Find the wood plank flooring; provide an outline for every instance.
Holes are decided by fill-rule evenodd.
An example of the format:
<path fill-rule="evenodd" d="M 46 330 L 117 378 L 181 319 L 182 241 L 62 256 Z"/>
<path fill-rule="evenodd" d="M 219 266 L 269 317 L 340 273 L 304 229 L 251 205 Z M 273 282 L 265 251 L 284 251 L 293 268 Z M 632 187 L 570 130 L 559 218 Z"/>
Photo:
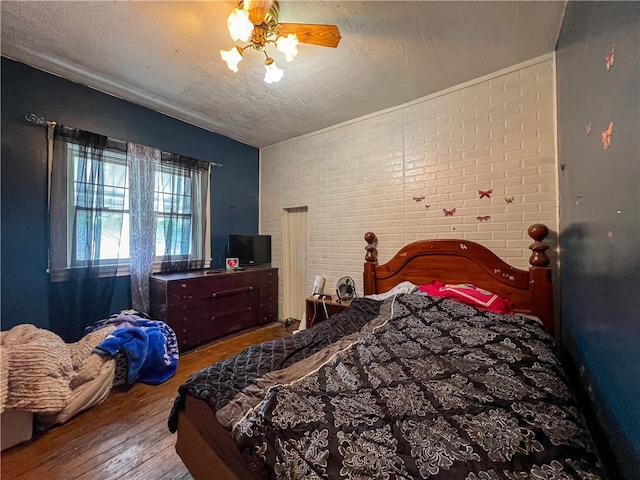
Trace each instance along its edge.
<path fill-rule="evenodd" d="M 179 387 L 191 373 L 205 366 L 233 355 L 250 345 L 289 335 L 297 328 L 297 323 L 287 328 L 281 323 L 275 323 L 258 329 L 221 340 L 181 356 L 176 374 L 172 379 L 160 385 L 135 384 L 129 388 L 114 388 L 106 401 L 76 416 L 66 423 L 39 434 L 32 440 L 2 452 L 0 473 L 2 480 L 47 480 L 51 479 L 60 480 L 88 479 L 95 480 L 127 479 L 144 480 L 186 480 L 192 478 L 174 449 L 175 436 L 168 431 L 167 422 L 168 416 Z"/>

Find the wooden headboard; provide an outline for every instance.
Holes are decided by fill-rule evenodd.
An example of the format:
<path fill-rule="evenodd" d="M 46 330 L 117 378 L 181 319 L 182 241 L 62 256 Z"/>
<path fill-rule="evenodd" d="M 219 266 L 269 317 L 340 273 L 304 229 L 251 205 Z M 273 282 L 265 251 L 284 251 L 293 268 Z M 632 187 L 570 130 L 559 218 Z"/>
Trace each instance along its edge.
<path fill-rule="evenodd" d="M 510 266 L 487 248 L 474 242 L 465 240 L 423 240 L 413 242 L 405 246 L 383 265 L 378 265 L 377 252 L 377 238 L 373 232 L 367 232 L 364 237 L 367 242 L 364 269 L 364 294 L 384 293 L 403 281 L 410 281 L 417 285 L 424 285 L 436 280 L 449 284 L 469 283 L 510 299 L 516 312 L 534 315 L 540 318 L 549 332 L 554 333 L 554 320 L 553 295 L 551 270 L 547 267 L 549 260 L 546 254 L 548 247 L 542 240 L 548 235 L 548 228 L 542 224 L 534 224 L 527 231 L 533 242 L 529 247 L 532 251 L 529 261 L 531 266 L 527 271 Z"/>

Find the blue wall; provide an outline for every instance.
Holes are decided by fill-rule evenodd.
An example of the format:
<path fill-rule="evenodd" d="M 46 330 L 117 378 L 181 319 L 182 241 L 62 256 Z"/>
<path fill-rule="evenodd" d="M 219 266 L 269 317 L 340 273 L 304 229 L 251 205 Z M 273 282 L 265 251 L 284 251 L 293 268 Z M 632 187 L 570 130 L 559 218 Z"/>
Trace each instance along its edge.
<path fill-rule="evenodd" d="M 46 129 L 26 122 L 24 116 L 30 112 L 62 124 L 204 160 L 222 163 L 224 167 L 212 169 L 211 192 L 212 252 L 213 266 L 223 266 L 226 240 L 228 233 L 258 233 L 258 217 L 259 150 L 217 134 L 199 128 L 134 104 L 52 75 L 3 57 L 1 63 L 2 132 L 1 165 L 1 325 L 3 331 L 19 323 L 32 323 L 39 327 L 50 329 L 69 341 L 78 339 L 84 325 L 69 325 L 64 318 L 50 318 L 47 266 L 47 204 Z M 118 277 L 111 313 L 130 307 L 129 277 Z"/>
<path fill-rule="evenodd" d="M 562 345 L 574 366 L 613 454 L 612 463 L 620 470 L 614 475 L 632 479 L 640 479 L 640 58 L 640 2 L 568 2 L 557 50 L 558 122 L 559 150 L 561 299 L 562 317 Z M 609 148 L 603 149 L 602 134 L 612 121 L 614 125 Z M 605 66 L 605 58 L 615 44 L 614 63 L 608 72 Z M 589 122 L 593 128 L 587 135 Z"/>

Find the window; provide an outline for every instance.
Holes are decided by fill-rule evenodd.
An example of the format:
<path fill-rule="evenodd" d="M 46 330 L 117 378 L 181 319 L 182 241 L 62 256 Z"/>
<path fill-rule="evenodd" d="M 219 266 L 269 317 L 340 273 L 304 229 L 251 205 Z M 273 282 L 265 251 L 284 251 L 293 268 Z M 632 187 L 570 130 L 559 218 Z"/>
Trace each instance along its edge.
<path fill-rule="evenodd" d="M 102 162 L 93 161 L 85 162 L 81 156 L 79 145 L 68 144 L 68 170 L 69 174 L 68 193 L 68 245 L 86 245 L 86 229 L 82 226 L 98 215 L 100 219 L 100 236 L 95 240 L 100 242 L 98 258 L 104 264 L 117 263 L 127 263 L 130 256 L 129 197 L 129 179 L 126 154 L 113 151 L 105 152 Z M 168 165 L 161 165 L 155 175 L 154 207 L 157 217 L 156 244 L 156 261 L 160 263 L 167 249 L 167 238 L 173 239 L 168 250 L 171 255 L 186 258 L 192 253 L 192 182 L 191 175 L 182 173 Z M 82 266 L 90 258 L 91 252 L 79 247 L 75 252 L 69 252 L 69 266 Z M 97 188 L 102 188 L 103 201 L 91 202 Z M 70 237 L 75 235 L 75 241 Z"/>
<path fill-rule="evenodd" d="M 157 214 L 156 247 L 156 259 L 161 260 L 166 251 L 173 256 L 177 256 L 187 259 L 192 252 L 191 229 L 192 223 L 192 180 L 190 176 L 183 174 L 163 165 L 160 170 L 156 172 L 155 184 L 154 209 Z M 167 244 L 168 237 L 173 240 L 168 246 Z"/>
<path fill-rule="evenodd" d="M 205 259 L 208 254 L 209 232 L 207 227 L 208 207 L 208 175 L 207 164 L 189 159 L 190 163 L 185 167 L 185 158 L 162 153 L 162 161 L 153 162 L 153 193 L 150 187 L 148 193 L 131 191 L 130 173 L 125 145 L 93 149 L 64 137 L 55 147 L 50 208 L 51 230 L 50 269 L 54 277 L 65 278 L 64 270 L 91 266 L 118 266 L 120 274 L 126 274 L 131 256 L 131 238 L 138 239 L 138 233 L 132 230 L 131 197 L 141 193 L 147 199 L 153 194 L 153 207 L 149 206 L 146 211 L 153 209 L 155 226 L 155 248 L 154 271 L 160 270 L 160 265 L 168 259 L 175 265 L 188 268 L 203 268 Z M 196 168 L 191 168 L 195 163 L 200 163 Z"/>
<path fill-rule="evenodd" d="M 69 249 L 67 267 L 84 266 L 92 257 L 92 251 L 84 247 L 98 242 L 94 248 L 98 259 L 104 264 L 126 262 L 129 257 L 129 190 L 126 154 L 119 152 L 105 152 L 102 162 L 92 158 L 83 159 L 79 145 L 68 143 L 67 160 L 68 164 L 67 201 L 67 244 Z M 90 228 L 85 227 L 99 217 L 99 229 L 93 242 L 86 238 Z M 101 199 L 96 200 L 99 192 Z"/>

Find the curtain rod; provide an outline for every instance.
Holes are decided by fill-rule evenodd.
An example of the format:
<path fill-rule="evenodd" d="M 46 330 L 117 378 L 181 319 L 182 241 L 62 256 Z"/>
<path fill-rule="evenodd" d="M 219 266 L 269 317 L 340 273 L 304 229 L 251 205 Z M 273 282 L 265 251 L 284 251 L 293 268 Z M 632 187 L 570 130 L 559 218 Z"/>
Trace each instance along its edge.
<path fill-rule="evenodd" d="M 52 125 L 57 125 L 57 123 L 55 122 L 46 120 L 44 117 L 39 117 L 36 115 L 32 113 L 28 114 L 26 114 L 24 118 L 28 121 L 26 122 L 32 123 L 43 126 Z"/>
<path fill-rule="evenodd" d="M 27 122 L 35 124 L 41 126 L 55 126 L 59 124 L 57 122 L 48 120 L 43 117 L 37 115 L 33 113 L 24 115 L 24 117 Z M 223 164 L 216 162 L 206 162 L 211 164 L 211 166 L 216 167 L 222 167 Z M 71 127 L 67 127 L 62 125 L 59 126 L 71 129 Z M 114 139 L 114 140 L 126 143 L 120 140 Z"/>

